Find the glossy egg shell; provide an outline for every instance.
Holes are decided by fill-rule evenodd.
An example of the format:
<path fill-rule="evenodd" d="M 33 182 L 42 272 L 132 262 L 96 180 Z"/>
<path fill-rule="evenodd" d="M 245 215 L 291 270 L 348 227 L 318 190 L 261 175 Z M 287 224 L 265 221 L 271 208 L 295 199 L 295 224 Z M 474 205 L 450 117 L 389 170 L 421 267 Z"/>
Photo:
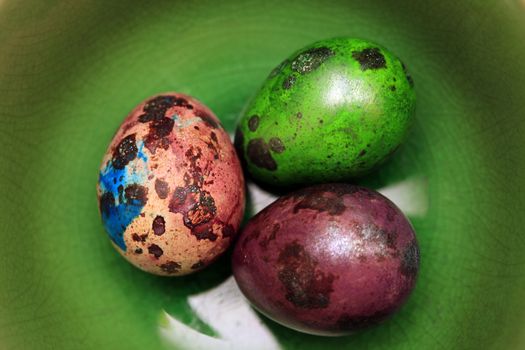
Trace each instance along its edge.
<path fill-rule="evenodd" d="M 236 145 L 244 158 L 250 174 L 257 180 L 274 186 L 287 187 L 297 185 L 343 181 L 366 174 L 390 157 L 405 139 L 412 123 L 415 107 L 415 94 L 412 79 L 402 62 L 389 50 L 377 44 L 365 40 L 346 38 L 338 38 L 317 42 L 291 55 L 272 71 L 259 91 L 248 105 L 238 125 Z"/>
<path fill-rule="evenodd" d="M 114 246 L 129 262 L 145 271 L 160 275 L 184 275 L 201 269 L 216 259 L 231 243 L 239 227 L 244 209 L 244 181 L 241 167 L 230 139 L 217 118 L 204 104 L 189 96 L 177 93 L 166 93 L 151 98 L 137 106 L 124 121 L 115 134 L 102 161 L 97 189 L 100 211 L 105 228 Z"/>
<path fill-rule="evenodd" d="M 343 184 L 325 184 L 304 189 L 280 198 L 251 219 L 243 230 L 235 247 L 233 257 L 233 269 L 235 278 L 241 290 L 256 308 L 272 319 L 286 326 L 307 333 L 332 336 L 349 334 L 355 331 L 382 321 L 402 305 L 414 287 L 419 266 L 419 249 L 412 226 L 400 210 L 388 199 L 376 192 L 365 188 Z"/>

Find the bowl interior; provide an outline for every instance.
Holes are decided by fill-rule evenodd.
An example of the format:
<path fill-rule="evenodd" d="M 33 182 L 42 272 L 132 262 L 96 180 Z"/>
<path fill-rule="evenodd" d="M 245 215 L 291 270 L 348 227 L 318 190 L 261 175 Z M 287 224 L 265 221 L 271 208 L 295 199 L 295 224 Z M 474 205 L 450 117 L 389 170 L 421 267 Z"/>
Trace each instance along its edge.
<path fill-rule="evenodd" d="M 225 348 L 236 347 L 298 349 L 361 349 L 520 348 L 525 345 L 523 326 L 525 319 L 525 241 L 520 229 L 524 191 L 525 150 L 523 146 L 525 85 L 524 9 L 521 1 L 336 1 L 329 4 L 322 1 L 187 1 L 183 2 L 5 1 L 0 1 L 0 113 L 2 125 L 0 212 L 2 228 L 0 283 L 0 342 L 10 349 L 49 348 Z M 146 275 L 125 262 L 109 244 L 98 214 L 95 190 L 100 160 L 116 128 L 131 109 L 146 97 L 168 90 L 191 94 L 210 106 L 231 133 L 241 109 L 274 66 L 293 51 L 317 40 L 337 36 L 363 37 L 388 47 L 406 63 L 414 78 L 418 100 L 416 122 L 408 140 L 391 161 L 360 182 L 384 192 L 403 208 L 412 220 L 420 242 L 422 261 L 417 287 L 406 305 L 388 322 L 346 338 L 324 338 L 300 334 L 273 323 L 248 308 L 231 283 L 228 255 L 201 273 L 192 276 L 170 279 Z M 268 198 L 255 188 L 251 191 L 250 213 L 257 211 Z"/>

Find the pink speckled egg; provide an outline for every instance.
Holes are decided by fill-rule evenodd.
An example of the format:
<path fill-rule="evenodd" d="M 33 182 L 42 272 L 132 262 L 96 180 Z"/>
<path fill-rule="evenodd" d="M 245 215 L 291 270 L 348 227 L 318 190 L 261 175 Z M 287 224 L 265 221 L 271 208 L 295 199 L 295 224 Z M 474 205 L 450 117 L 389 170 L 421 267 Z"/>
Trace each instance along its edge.
<path fill-rule="evenodd" d="M 279 198 L 249 221 L 235 246 L 233 257 L 233 269 L 235 278 L 241 290 L 257 309 L 277 322 L 303 332 L 320 335 L 344 335 L 382 321 L 402 305 L 414 287 L 419 266 L 419 249 L 412 226 L 400 210 L 389 200 L 377 192 L 361 187 L 344 184 L 325 184 L 304 189 Z"/>
<path fill-rule="evenodd" d="M 185 275 L 203 268 L 213 261 L 229 247 L 237 231 L 243 215 L 245 198 L 243 174 L 236 153 L 228 135 L 215 115 L 204 105 L 192 97 L 177 93 L 166 93 L 149 99 L 136 107 L 124 121 L 111 142 L 102 162 L 97 189 L 100 210 L 104 226 L 114 246 L 123 257 L 142 270 L 159 275 Z"/>

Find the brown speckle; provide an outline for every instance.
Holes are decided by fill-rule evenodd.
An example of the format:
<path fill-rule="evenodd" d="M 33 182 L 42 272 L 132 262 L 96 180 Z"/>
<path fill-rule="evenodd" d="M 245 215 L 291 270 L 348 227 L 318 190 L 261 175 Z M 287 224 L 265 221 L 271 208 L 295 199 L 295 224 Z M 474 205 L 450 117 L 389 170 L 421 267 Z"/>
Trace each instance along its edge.
<path fill-rule="evenodd" d="M 99 205 L 100 211 L 102 215 L 109 216 L 110 214 L 111 208 L 115 206 L 115 200 L 113 194 L 110 192 L 104 192 L 100 198 L 99 203 Z"/>
<path fill-rule="evenodd" d="M 144 251 L 140 248 L 136 248 L 134 251 L 135 254 L 142 254 L 143 252 Z"/>
<path fill-rule="evenodd" d="M 152 223 L 152 228 L 155 235 L 160 236 L 164 234 L 165 232 L 165 221 L 163 217 L 159 215 L 160 216 L 156 216 Z"/>
<path fill-rule="evenodd" d="M 269 150 L 269 145 L 261 138 L 257 138 L 249 141 L 247 149 L 247 153 L 248 157 L 253 164 L 258 167 L 273 171 L 277 169 L 277 164 L 273 158 Z"/>
<path fill-rule="evenodd" d="M 199 147 L 195 148 L 191 147 L 185 154 L 189 162 L 188 170 L 184 176 L 185 186 L 176 188 L 170 201 L 169 206 L 169 210 L 174 213 L 181 213 L 183 216 L 183 224 L 190 229 L 192 234 L 198 239 L 208 239 L 212 241 L 216 240 L 217 236 L 212 229 L 216 212 L 215 200 L 208 191 L 202 189 L 204 182 L 204 175 L 200 167 L 197 162 L 201 158 L 202 153 Z"/>
<path fill-rule="evenodd" d="M 161 270 L 165 272 L 170 274 L 178 272 L 180 270 L 181 266 L 179 263 L 172 261 L 170 261 L 160 265 Z"/>
<path fill-rule="evenodd" d="M 124 200 L 123 199 L 124 188 L 122 184 L 120 184 L 117 189 L 118 193 L 118 198 L 120 203 L 123 203 Z"/>
<path fill-rule="evenodd" d="M 293 211 L 295 213 L 302 209 L 307 209 L 314 210 L 320 212 L 326 212 L 332 216 L 336 216 L 341 214 L 347 209 L 343 202 L 342 196 L 330 195 L 330 193 L 326 193 L 322 196 L 313 196 L 311 195 L 299 196 L 299 202 L 294 206 Z"/>
<path fill-rule="evenodd" d="M 220 146 L 218 142 L 217 136 L 216 136 L 215 132 L 212 131 L 210 134 L 210 141 L 208 142 L 207 143 L 208 148 L 212 151 L 213 155 L 216 160 L 220 158 L 220 151 L 219 153 Z"/>
<path fill-rule="evenodd" d="M 189 109 L 193 109 L 193 106 L 184 98 L 171 95 L 159 95 L 148 101 L 144 106 L 143 111 L 144 113 L 138 117 L 138 120 L 143 123 L 149 123 L 149 132 L 144 138 L 144 144 L 153 155 L 158 147 L 167 150 L 169 147 L 169 141 L 167 137 L 172 131 L 174 125 L 174 121 L 171 117 L 167 117 L 166 114 L 169 109 L 173 107 L 183 107 Z"/>
<path fill-rule="evenodd" d="M 299 54 L 292 62 L 291 66 L 292 70 L 301 74 L 306 74 L 316 69 L 324 62 L 330 57 L 335 54 L 332 50 L 326 47 L 321 47 L 317 48 L 313 48 Z"/>
<path fill-rule="evenodd" d="M 200 259 L 197 263 L 193 264 L 190 268 L 193 270 L 200 269 L 204 267 L 205 265 L 205 263 L 201 260 Z"/>
<path fill-rule="evenodd" d="M 158 259 L 160 257 L 163 255 L 163 251 L 159 246 L 155 244 L 151 244 L 148 248 L 148 250 L 149 254 L 154 255 L 154 257 Z"/>
<path fill-rule="evenodd" d="M 257 115 L 252 115 L 249 119 L 248 124 L 249 130 L 253 132 L 256 131 L 259 125 L 259 123 L 260 117 Z"/>
<path fill-rule="evenodd" d="M 132 236 L 133 241 L 140 242 L 145 242 L 148 235 L 149 234 L 145 234 L 139 235 L 137 233 L 133 233 Z"/>
<path fill-rule="evenodd" d="M 202 240 L 206 239 L 213 242 L 214 240 L 215 242 L 218 237 L 218 235 L 213 232 L 211 225 L 203 225 L 195 227 L 192 231 L 192 233 L 196 238 L 198 240 Z"/>
<path fill-rule="evenodd" d="M 235 230 L 233 226 L 234 225 L 229 224 L 228 225 L 224 225 L 222 229 L 222 234 L 223 238 L 227 238 L 231 237 L 235 234 Z"/>
<path fill-rule="evenodd" d="M 248 243 L 252 240 L 258 240 L 258 239 L 260 235 L 260 231 L 258 230 L 253 230 L 252 232 L 247 235 L 244 239 L 242 245 L 244 249 Z"/>
<path fill-rule="evenodd" d="M 285 149 L 285 147 L 281 140 L 277 137 L 274 137 L 269 140 L 269 145 L 271 150 L 277 153 L 282 153 Z"/>
<path fill-rule="evenodd" d="M 326 274 L 318 268 L 318 263 L 305 251 L 304 247 L 295 241 L 285 246 L 285 247 L 280 253 L 278 259 L 278 277 L 286 291 L 286 299 L 297 307 L 308 309 L 313 309 L 326 308 L 330 303 L 330 295 L 333 291 L 333 285 L 334 277 L 331 273 Z"/>
<path fill-rule="evenodd" d="M 363 150 L 362 149 L 358 155 L 358 158 L 364 156 L 365 155 L 367 151 L 364 149 Z"/>
<path fill-rule="evenodd" d="M 269 243 L 275 239 L 281 227 L 279 223 L 277 223 L 273 225 L 271 233 L 268 236 L 268 237 L 262 239 L 259 243 L 259 244 L 262 248 L 266 249 Z"/>
<path fill-rule="evenodd" d="M 205 124 L 214 129 L 218 128 L 220 125 L 218 121 L 211 115 L 207 112 L 203 110 L 202 110 L 194 112 L 196 113 L 194 114 L 201 119 Z"/>
<path fill-rule="evenodd" d="M 167 150 L 169 146 L 169 141 L 167 137 L 172 131 L 174 124 L 174 120 L 170 118 L 161 118 L 152 120 L 149 125 L 149 130 L 148 134 L 144 137 L 144 144 L 148 149 L 151 153 L 155 153 L 157 148 L 161 148 Z"/>
<path fill-rule="evenodd" d="M 402 259 L 400 268 L 403 275 L 413 277 L 417 274 L 419 267 L 419 258 L 420 260 L 419 249 L 417 243 L 414 239 L 404 250 L 402 254 Z"/>
<path fill-rule="evenodd" d="M 294 75 L 289 75 L 283 82 L 282 87 L 285 89 L 290 89 L 295 84 L 296 80 L 296 76 Z"/>
<path fill-rule="evenodd" d="M 411 76 L 408 72 L 406 67 L 404 63 L 402 63 L 402 67 L 410 86 L 412 87 L 414 86 L 414 82 L 412 77 Z"/>
<path fill-rule="evenodd" d="M 146 123 L 155 120 L 163 118 L 165 115 L 167 110 L 175 105 L 175 97 L 168 95 L 159 95 L 149 100 L 144 106 L 143 110 L 144 114 L 140 115 L 138 118 L 139 122 Z"/>
<path fill-rule="evenodd" d="M 127 186 L 124 191 L 127 202 L 136 205 L 140 205 L 144 206 L 145 205 L 147 201 L 147 197 L 148 189 L 145 187 L 141 185 L 136 184 L 132 184 L 132 185 Z"/>
<path fill-rule="evenodd" d="M 361 51 L 354 51 L 351 56 L 360 63 L 361 70 L 376 69 L 386 68 L 386 63 L 385 59 L 383 55 L 378 48 L 367 48 Z"/>
<path fill-rule="evenodd" d="M 113 153 L 112 164 L 115 169 L 122 169 L 130 162 L 136 158 L 138 150 L 136 144 L 135 140 L 136 134 L 131 134 L 133 135 L 129 135 L 122 139 L 115 149 Z"/>
<path fill-rule="evenodd" d="M 208 222 L 216 215 L 216 208 L 214 199 L 207 191 L 203 191 L 194 185 L 190 185 L 186 187 L 177 187 L 171 200 L 169 206 L 170 211 L 176 213 L 182 213 L 184 223 L 188 228 L 193 229 L 197 226 Z"/>
<path fill-rule="evenodd" d="M 358 187 L 350 184 L 320 184 L 322 185 L 317 185 L 316 187 L 319 191 L 323 191 L 332 193 L 338 196 L 342 196 L 350 194 L 353 194 L 360 191 L 361 188 Z M 297 194 L 301 194 L 308 193 L 307 191 L 298 191 Z"/>
<path fill-rule="evenodd" d="M 207 223 L 214 217 L 216 213 L 216 209 L 215 202 L 213 198 L 208 191 L 201 191 L 199 194 L 198 204 L 188 211 L 187 215 L 187 219 L 185 222 L 186 226 L 192 228 L 203 223 Z"/>
<path fill-rule="evenodd" d="M 156 179 L 155 182 L 155 190 L 157 194 L 160 199 L 164 199 L 167 198 L 169 191 L 169 186 L 167 182 L 161 179 Z"/>

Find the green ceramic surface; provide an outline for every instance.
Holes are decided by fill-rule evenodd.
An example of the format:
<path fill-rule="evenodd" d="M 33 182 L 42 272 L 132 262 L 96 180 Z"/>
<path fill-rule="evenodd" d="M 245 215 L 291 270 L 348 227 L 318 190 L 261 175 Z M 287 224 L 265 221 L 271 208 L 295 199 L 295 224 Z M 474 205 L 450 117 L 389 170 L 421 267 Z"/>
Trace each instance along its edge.
<path fill-rule="evenodd" d="M 361 37 L 385 46 L 404 60 L 413 75 L 418 100 L 414 127 L 395 157 L 362 182 L 402 201 L 418 235 L 422 257 L 419 279 L 409 302 L 388 322 L 346 338 L 323 338 L 296 333 L 263 318 L 262 335 L 274 343 L 258 342 L 259 348 L 310 349 L 525 349 L 525 237 L 523 233 L 525 153 L 525 3 L 516 0 L 414 1 L 116 1 L 0 0 L 0 234 L 0 349 L 182 349 L 200 346 L 202 338 L 210 342 L 209 349 L 230 349 L 245 332 L 227 335 L 223 329 L 232 313 L 222 312 L 205 319 L 196 315 L 216 307 L 233 308 L 228 295 L 217 295 L 201 310 L 196 307 L 194 295 L 211 290 L 226 280 L 231 273 L 227 257 L 200 274 L 174 279 L 151 276 L 136 269 L 121 258 L 108 241 L 98 213 L 95 187 L 101 158 L 115 130 L 131 109 L 146 97 L 165 91 L 179 91 L 198 97 L 218 115 L 231 133 L 245 104 L 282 58 L 317 40 L 338 36 Z M 191 330 L 198 341 L 179 338 L 176 333 L 186 325 Z M 243 320 L 236 320 L 234 326 L 243 327 Z"/>

